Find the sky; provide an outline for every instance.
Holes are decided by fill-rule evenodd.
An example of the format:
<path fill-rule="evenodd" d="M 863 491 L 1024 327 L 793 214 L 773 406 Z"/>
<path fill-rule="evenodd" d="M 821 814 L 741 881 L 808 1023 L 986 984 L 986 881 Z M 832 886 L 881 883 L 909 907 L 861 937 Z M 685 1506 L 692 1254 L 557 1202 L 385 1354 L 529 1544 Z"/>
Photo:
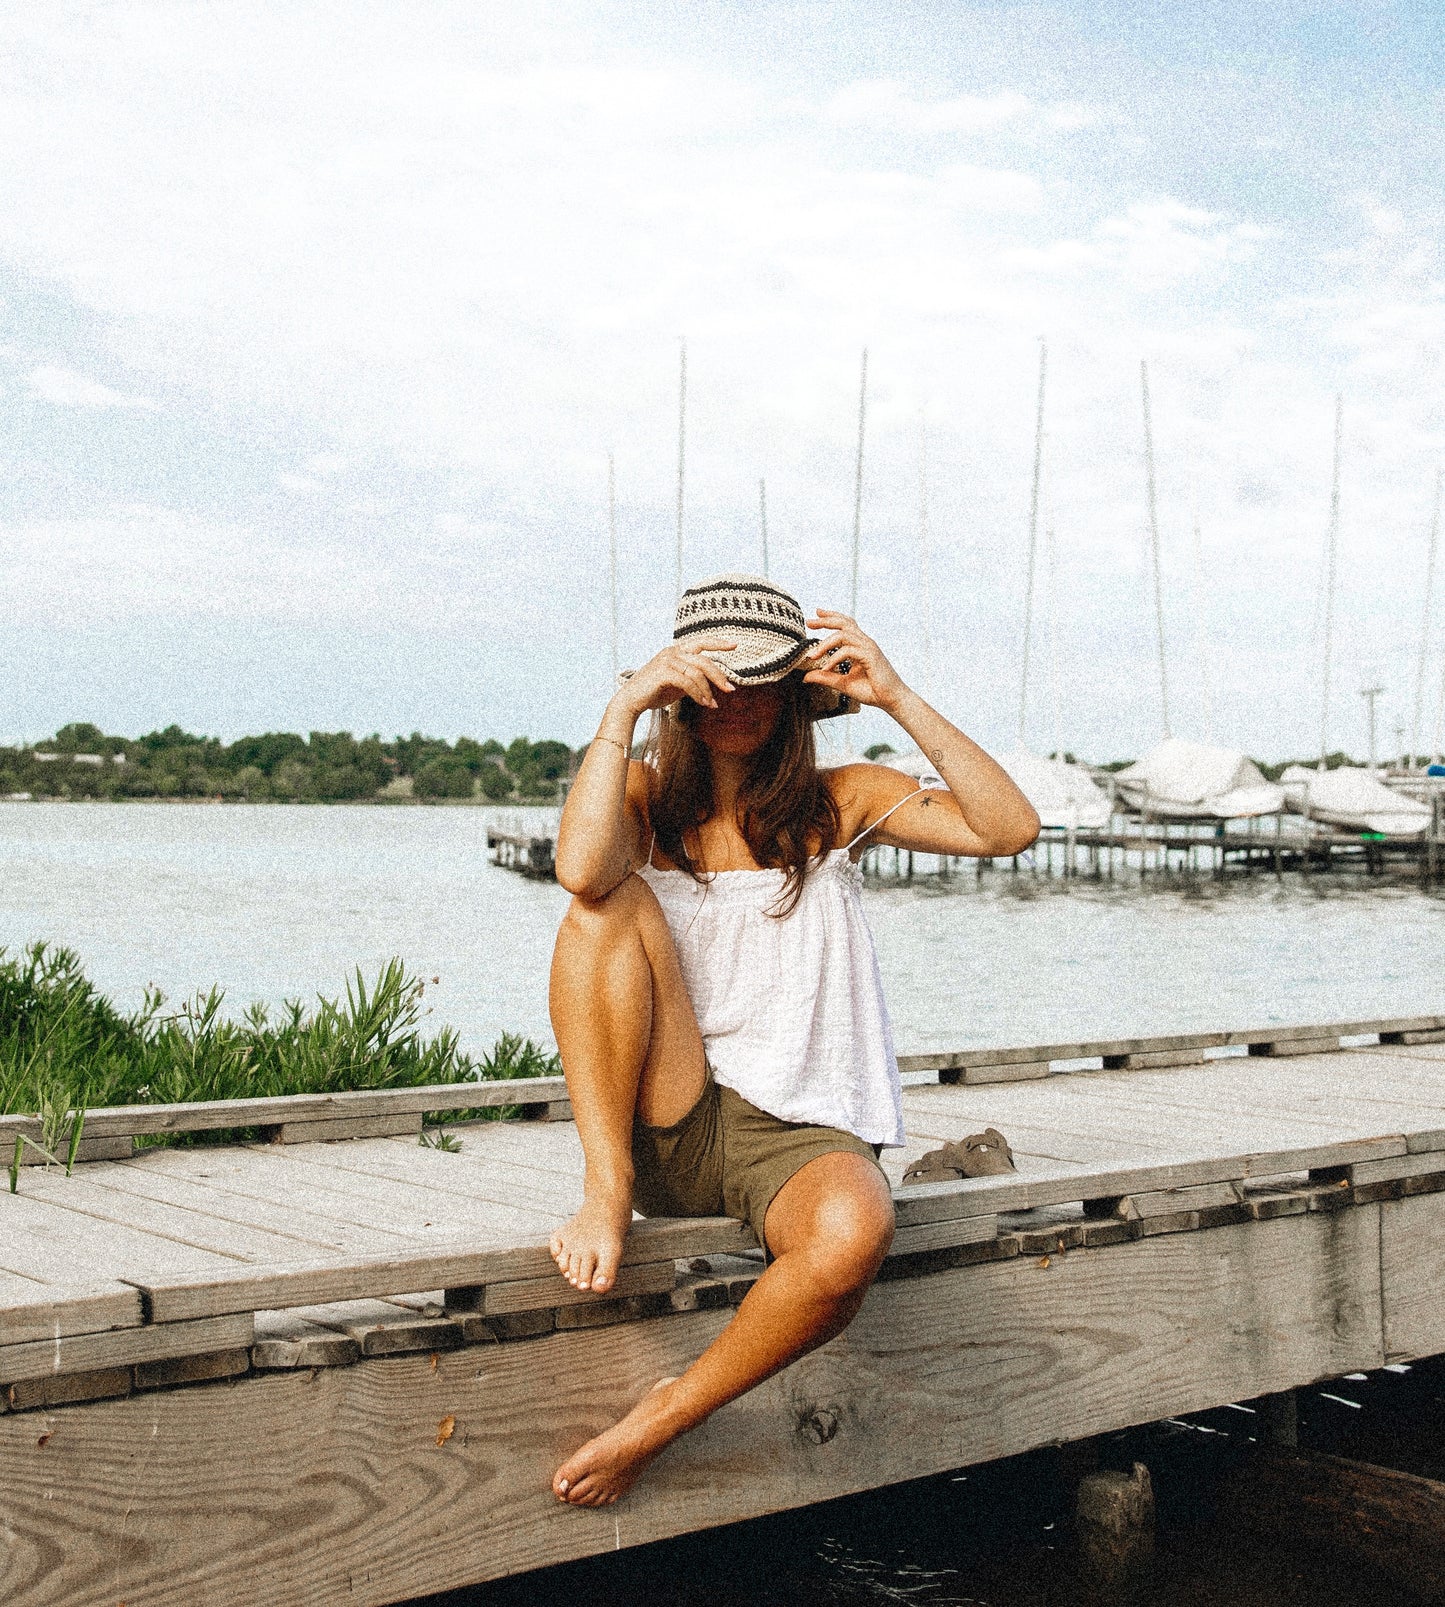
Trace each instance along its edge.
<path fill-rule="evenodd" d="M 1141 398 L 1141 363 L 1148 363 L 1170 730 L 1272 758 L 1318 751 L 1335 396 L 1344 398 L 1327 743 L 1365 753 L 1364 685 L 1380 685 L 1380 752 L 1415 725 L 1435 476 L 1444 465 L 1445 14 L 1433 4 L 829 3 L 401 3 L 39 3 L 0 15 L 0 741 L 38 738 L 75 719 L 131 736 L 172 723 L 225 737 L 268 729 L 588 738 L 612 686 L 607 459 L 615 464 L 620 662 L 637 665 L 668 640 L 675 590 L 680 342 L 687 350 L 684 576 L 762 568 L 759 481 L 767 482 L 769 573 L 809 607 L 849 608 L 861 353 L 869 352 L 857 613 L 907 679 L 987 747 L 1018 745 L 1040 342 L 1048 349 L 1025 744 L 1105 760 L 1138 754 L 1163 735 Z M 1445 552 L 1434 584 L 1419 745 L 1431 745 L 1445 676 Z M 901 737 L 873 711 L 847 724 L 852 746 Z"/>

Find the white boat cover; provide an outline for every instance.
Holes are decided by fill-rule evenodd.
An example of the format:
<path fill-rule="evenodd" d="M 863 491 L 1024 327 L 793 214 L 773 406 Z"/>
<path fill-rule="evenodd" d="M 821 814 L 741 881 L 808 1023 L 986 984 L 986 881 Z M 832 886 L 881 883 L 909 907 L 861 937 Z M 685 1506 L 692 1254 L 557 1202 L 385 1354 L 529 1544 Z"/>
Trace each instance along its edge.
<path fill-rule="evenodd" d="M 1240 751 L 1169 737 L 1138 761 L 1115 774 L 1119 794 L 1131 805 L 1159 818 L 1204 819 L 1232 819 L 1277 814 L 1286 806 L 1283 788 L 1268 782 L 1256 764 Z"/>
<path fill-rule="evenodd" d="M 1085 768 L 1065 760 L 1045 758 L 1023 749 L 999 756 L 998 761 L 1036 810 L 1044 827 L 1098 830 L 1107 827 L 1111 812 L 1110 799 Z"/>
<path fill-rule="evenodd" d="M 1366 768 L 1344 766 L 1323 772 L 1296 765 L 1288 767 L 1281 777 L 1289 807 L 1309 817 L 1350 830 L 1378 833 L 1388 836 L 1418 836 L 1428 828 L 1431 816 L 1429 805 L 1387 786 Z"/>

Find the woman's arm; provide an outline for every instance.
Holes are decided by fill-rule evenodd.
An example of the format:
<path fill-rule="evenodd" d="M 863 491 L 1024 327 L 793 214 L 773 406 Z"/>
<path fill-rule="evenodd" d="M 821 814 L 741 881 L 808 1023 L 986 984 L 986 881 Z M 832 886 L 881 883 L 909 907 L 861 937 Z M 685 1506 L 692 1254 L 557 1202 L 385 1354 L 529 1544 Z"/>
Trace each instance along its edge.
<path fill-rule="evenodd" d="M 1039 820 L 1035 810 L 1005 771 L 989 755 L 903 682 L 880 649 L 848 616 L 820 609 L 808 625 L 835 633 L 811 652 L 805 680 L 832 687 L 893 716 L 933 764 L 950 791 L 923 791 L 892 813 L 873 840 L 925 852 L 983 857 L 1015 855 L 1030 846 L 1038 836 Z M 879 819 L 890 806 L 915 791 L 908 778 L 883 766 L 857 765 L 845 767 L 838 775 L 853 803 L 854 832 Z"/>
<path fill-rule="evenodd" d="M 642 836 L 646 807 L 647 779 L 644 765 L 629 761 L 636 724 L 644 713 L 686 697 L 715 708 L 718 693 L 733 690 L 725 672 L 706 655 L 706 650 L 727 650 L 736 644 L 719 639 L 698 638 L 683 646 L 667 646 L 623 684 L 611 699 L 567 797 L 560 822 L 555 860 L 556 879 L 566 890 L 583 899 L 600 899 L 620 884 L 643 857 Z"/>

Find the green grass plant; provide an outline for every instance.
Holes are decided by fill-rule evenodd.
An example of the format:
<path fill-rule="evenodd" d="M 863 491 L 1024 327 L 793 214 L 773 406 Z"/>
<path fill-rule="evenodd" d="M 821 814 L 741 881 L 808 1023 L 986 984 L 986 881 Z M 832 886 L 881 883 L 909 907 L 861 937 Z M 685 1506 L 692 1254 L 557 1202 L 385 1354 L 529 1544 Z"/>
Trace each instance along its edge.
<path fill-rule="evenodd" d="M 369 985 L 359 969 L 346 984 L 344 1000 L 319 997 L 313 1009 L 289 1000 L 275 1013 L 256 1003 L 237 1019 L 224 1014 L 224 993 L 216 986 L 170 1007 L 161 992 L 149 989 L 140 1011 L 126 1016 L 92 986 L 72 950 L 37 942 L 15 956 L 0 948 L 0 1114 L 34 1114 L 42 1119 L 42 1142 L 55 1160 L 66 1140 L 74 1157 L 83 1109 L 420 1086 L 560 1074 L 560 1061 L 528 1038 L 504 1033 L 490 1053 L 477 1060 L 462 1051 L 450 1027 L 423 1036 L 425 984 L 393 958 Z M 232 1134 L 187 1135 L 193 1142 L 236 1137 Z M 447 1119 L 467 1113 L 464 1098 Z"/>

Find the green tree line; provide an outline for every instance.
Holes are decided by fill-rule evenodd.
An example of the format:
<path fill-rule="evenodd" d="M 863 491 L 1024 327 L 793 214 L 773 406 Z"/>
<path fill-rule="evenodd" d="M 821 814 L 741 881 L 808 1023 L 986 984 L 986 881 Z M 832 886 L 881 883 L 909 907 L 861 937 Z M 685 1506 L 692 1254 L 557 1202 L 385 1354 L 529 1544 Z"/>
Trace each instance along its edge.
<path fill-rule="evenodd" d="M 273 733 L 242 737 L 229 744 L 171 726 L 136 739 L 107 735 L 93 723 L 73 723 L 34 745 L 0 748 L 0 796 L 71 799 L 203 798 L 258 802 L 331 802 L 404 799 L 545 802 L 556 798 L 576 759 L 563 742 L 516 737 L 509 744 L 460 736 L 454 743 L 416 733 L 384 742 L 377 734 L 357 739 L 350 732 Z"/>

